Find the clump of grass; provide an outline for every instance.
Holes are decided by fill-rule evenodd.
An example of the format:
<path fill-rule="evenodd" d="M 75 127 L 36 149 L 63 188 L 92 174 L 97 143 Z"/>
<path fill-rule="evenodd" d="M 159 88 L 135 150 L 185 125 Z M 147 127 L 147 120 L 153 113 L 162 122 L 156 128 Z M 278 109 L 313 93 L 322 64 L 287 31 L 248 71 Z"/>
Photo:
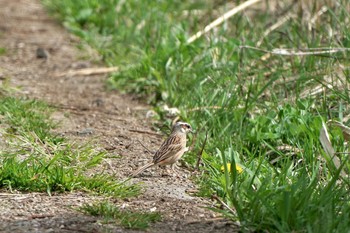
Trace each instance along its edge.
<path fill-rule="evenodd" d="M 80 177 L 79 181 L 82 184 L 81 189 L 91 191 L 100 195 L 104 195 L 113 197 L 122 198 L 137 196 L 140 192 L 141 190 L 139 186 L 135 185 L 131 185 L 126 182 L 126 181 L 121 182 L 115 180 L 115 177 L 108 175 L 102 174 L 98 174 L 91 177 L 88 177 L 84 176 Z"/>
<path fill-rule="evenodd" d="M 8 133 L 16 134 L 20 135 L 22 134 L 26 134 L 30 132 L 34 133 L 40 140 L 44 142 L 51 139 L 55 142 L 63 141 L 61 140 L 63 139 L 57 136 L 51 135 L 50 130 L 58 126 L 48 117 L 52 110 L 52 108 L 49 108 L 47 104 L 41 101 L 35 100 L 22 100 L 7 96 L 0 99 L 0 113 L 3 117 L 2 122 L 8 124 L 9 126 L 7 129 Z"/>
<path fill-rule="evenodd" d="M 4 97 L 0 99 L 0 124 L 4 130 L 1 138 L 6 142 L 1 145 L 0 160 L 0 187 L 4 187 L 10 190 L 14 189 L 24 191 L 35 191 L 51 193 L 79 190 L 83 190 L 94 193 L 116 197 L 125 197 L 137 195 L 141 189 L 134 185 L 128 185 L 124 182 L 117 181 L 112 177 L 103 173 L 90 176 L 87 175 L 91 169 L 102 163 L 106 153 L 102 151 L 98 151 L 88 144 L 79 146 L 68 142 L 62 137 L 55 135 L 50 131 L 57 125 L 50 118 L 51 109 L 44 103 L 39 101 L 18 99 L 10 97 Z"/>
<path fill-rule="evenodd" d="M 105 201 L 97 203 L 93 204 L 86 204 L 79 209 L 81 211 L 87 214 L 103 218 L 105 223 L 115 222 L 126 228 L 136 229 L 143 230 L 149 227 L 149 224 L 161 220 L 160 214 L 155 212 L 151 213 L 139 212 L 125 210 L 121 210 L 116 206 L 112 203 Z"/>

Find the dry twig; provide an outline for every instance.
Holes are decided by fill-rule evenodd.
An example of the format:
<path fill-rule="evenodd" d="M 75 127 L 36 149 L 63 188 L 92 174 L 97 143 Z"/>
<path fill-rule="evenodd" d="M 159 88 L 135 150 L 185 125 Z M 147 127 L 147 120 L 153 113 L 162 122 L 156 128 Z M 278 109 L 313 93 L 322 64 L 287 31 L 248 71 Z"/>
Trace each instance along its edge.
<path fill-rule="evenodd" d="M 260 47 L 263 41 L 270 33 L 278 28 L 288 21 L 290 19 L 296 16 L 294 15 L 296 14 L 289 13 L 288 14 L 284 16 L 280 19 L 274 24 L 267 29 L 263 34 L 262 38 L 257 42 L 256 46 L 259 47 Z"/>
<path fill-rule="evenodd" d="M 153 152 L 146 147 L 140 140 L 137 140 L 141 145 L 143 148 L 147 150 L 150 154 L 154 154 L 156 152 Z"/>
<path fill-rule="evenodd" d="M 240 46 L 241 49 L 245 48 L 246 49 L 250 49 L 260 51 L 269 54 L 287 56 L 302 56 L 315 55 L 332 54 L 340 52 L 345 52 L 350 51 L 350 48 L 339 48 L 341 47 L 335 48 L 312 48 L 302 49 L 297 51 L 293 49 L 278 48 L 271 50 L 271 51 L 251 46 L 243 45 L 245 46 Z"/>
<path fill-rule="evenodd" d="M 197 162 L 196 164 L 196 168 L 194 168 L 198 171 L 199 170 L 199 166 L 201 161 L 203 152 L 207 141 L 208 131 L 206 131 L 206 134 L 205 139 L 202 146 L 201 150 L 198 154 Z"/>
<path fill-rule="evenodd" d="M 189 44 L 193 42 L 199 38 L 206 33 L 210 31 L 214 28 L 221 24 L 225 21 L 239 12 L 256 3 L 262 1 L 260 0 L 249 0 L 235 7 L 218 18 L 206 26 L 203 30 L 199 31 L 188 39 L 187 42 Z"/>
<path fill-rule="evenodd" d="M 216 200 L 223 206 L 228 210 L 234 215 L 237 213 L 231 208 L 217 196 L 216 195 L 212 195 L 212 199 Z"/>
<path fill-rule="evenodd" d="M 56 74 L 55 77 L 74 76 L 86 76 L 93 75 L 110 73 L 117 72 L 119 69 L 119 67 L 100 67 L 96 68 L 90 68 L 75 70 L 69 70 L 69 71 Z"/>
<path fill-rule="evenodd" d="M 325 6 L 324 6 L 313 16 L 308 24 L 308 28 L 310 32 L 312 29 L 313 25 L 315 25 L 316 20 L 326 12 L 327 12 L 328 8 Z"/>

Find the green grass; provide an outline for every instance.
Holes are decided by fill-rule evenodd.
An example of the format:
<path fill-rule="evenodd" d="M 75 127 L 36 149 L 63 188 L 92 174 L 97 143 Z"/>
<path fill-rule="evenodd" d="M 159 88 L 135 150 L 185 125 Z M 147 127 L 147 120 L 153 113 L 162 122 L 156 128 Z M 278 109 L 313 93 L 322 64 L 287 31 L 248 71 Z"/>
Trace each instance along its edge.
<path fill-rule="evenodd" d="M 323 0 L 296 1 L 278 1 L 278 7 L 273 9 L 273 4 L 239 13 L 209 33 L 190 44 L 185 41 L 198 30 L 232 7 L 232 2 L 238 4 L 243 1 L 218 2 L 209 0 L 161 1 L 106 1 L 87 0 L 81 1 L 43 1 L 67 28 L 81 37 L 100 52 L 106 64 L 120 67 L 120 71 L 110 76 L 109 87 L 137 94 L 159 109 L 159 118 L 169 125 L 171 121 L 160 107 L 165 103 L 180 110 L 182 119 L 189 122 L 198 132 L 195 148 L 185 159 L 190 163 L 194 162 L 208 131 L 208 139 L 203 155 L 202 176 L 198 178 L 201 184 L 201 194 L 209 196 L 215 194 L 237 211 L 233 214 L 227 210 L 222 211 L 231 218 L 240 221 L 243 229 L 264 230 L 272 232 L 347 232 L 350 224 L 350 204 L 348 196 L 349 179 L 338 175 L 339 171 L 325 162 L 326 154 L 319 140 L 322 122 L 332 119 L 349 124 L 350 115 L 349 74 L 349 52 L 303 56 L 287 56 L 268 54 L 241 46 L 256 46 L 261 42 L 260 48 L 266 50 L 281 48 L 301 49 L 314 48 L 350 48 L 349 2 L 345 0 L 335 2 Z M 346 141 L 339 129 L 329 126 L 331 141 L 347 175 L 350 168 Z M 263 34 L 274 24 L 282 20 L 286 13 L 291 13 L 293 17 L 268 34 Z M 239 165 L 245 169 L 240 175 L 234 169 L 222 171 L 221 167 L 228 162 Z M 326 6 L 326 11 L 320 14 L 321 6 Z"/>
<path fill-rule="evenodd" d="M 51 137 L 50 130 L 58 126 L 48 117 L 52 110 L 43 102 L 38 101 L 34 100 L 20 100 L 15 98 L 9 97 L 5 97 L 0 99 L 0 113 L 3 117 L 1 122 L 8 125 L 7 132 L 10 133 L 20 135 L 26 134 L 30 132 L 37 136 L 41 141 L 46 142 L 46 140 L 50 140 L 53 139 L 53 143 L 63 141 L 63 138 L 55 136 Z"/>
<path fill-rule="evenodd" d="M 52 111 L 45 103 L 34 100 L 28 100 L 9 97 L 0 97 L 0 122 L 2 138 L 0 157 L 0 187 L 6 188 L 10 190 L 31 191 L 46 192 L 50 194 L 53 192 L 62 192 L 80 190 L 96 194 L 122 198 L 136 195 L 139 191 L 138 186 L 131 186 L 116 180 L 111 176 L 101 173 L 94 174 L 93 176 L 87 175 L 97 166 L 102 162 L 106 154 L 104 151 L 98 151 L 88 144 L 84 145 L 76 145 L 67 141 L 66 139 L 52 133 L 52 129 L 58 125 L 49 118 Z"/>
<path fill-rule="evenodd" d="M 0 47 L 0 56 L 5 55 L 7 51 L 6 48 Z"/>
<path fill-rule="evenodd" d="M 97 203 L 91 204 L 86 204 L 79 209 L 81 211 L 87 214 L 95 216 L 102 217 L 104 223 L 108 223 L 115 222 L 126 228 L 136 229 L 143 230 L 149 227 L 149 224 L 161 220 L 160 214 L 156 212 L 152 213 L 138 212 L 125 210 L 121 210 L 116 206 L 114 204 L 107 201 Z"/>

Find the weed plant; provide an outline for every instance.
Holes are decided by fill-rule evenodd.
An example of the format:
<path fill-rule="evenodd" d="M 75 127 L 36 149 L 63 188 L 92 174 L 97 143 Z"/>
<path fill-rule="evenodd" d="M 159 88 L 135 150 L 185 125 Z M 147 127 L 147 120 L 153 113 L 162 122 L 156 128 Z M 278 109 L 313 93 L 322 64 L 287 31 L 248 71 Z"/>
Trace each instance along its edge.
<path fill-rule="evenodd" d="M 91 176 L 88 175 L 89 171 L 101 163 L 105 155 L 104 151 L 98 151 L 88 144 L 79 146 L 69 142 L 64 138 L 54 134 L 51 130 L 57 126 L 50 118 L 51 108 L 41 101 L 20 99 L 4 96 L 0 98 L 0 124 L 1 128 L 0 161 L 0 186 L 10 190 L 47 192 L 49 195 L 53 192 L 61 192 L 79 190 L 115 197 L 127 197 L 136 195 L 139 191 L 138 186 L 129 186 L 122 182 L 116 180 L 112 177 L 102 173 L 98 173 Z"/>
<path fill-rule="evenodd" d="M 122 226 L 126 228 L 144 230 L 148 228 L 150 223 L 158 221 L 161 219 L 160 214 L 156 212 L 150 213 L 121 210 L 114 204 L 107 201 L 102 201 L 102 202 L 91 204 L 86 204 L 79 209 L 79 210 L 90 215 L 104 218 L 102 223 L 107 223 L 116 222 Z"/>

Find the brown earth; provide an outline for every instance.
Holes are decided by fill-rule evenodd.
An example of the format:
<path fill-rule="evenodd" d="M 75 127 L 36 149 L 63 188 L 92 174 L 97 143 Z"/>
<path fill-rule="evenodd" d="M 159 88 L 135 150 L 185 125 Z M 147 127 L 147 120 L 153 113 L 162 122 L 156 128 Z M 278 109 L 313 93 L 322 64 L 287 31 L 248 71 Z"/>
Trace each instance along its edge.
<path fill-rule="evenodd" d="M 56 21 L 49 17 L 39 0 L 0 0 L 0 47 L 6 48 L 6 54 L 0 57 L 0 79 L 9 78 L 12 87 L 18 88 L 16 95 L 43 100 L 57 107 L 54 118 L 62 122 L 57 132 L 79 143 L 94 143 L 99 149 L 107 149 L 111 155 L 121 155 L 121 158 L 104 160 L 104 168 L 117 179 L 124 179 L 137 167 L 152 158 L 137 141 L 138 139 L 147 147 L 155 151 L 165 137 L 156 134 L 151 125 L 151 120 L 145 118 L 151 107 L 137 101 L 131 96 L 105 90 L 106 75 L 77 76 L 68 74 L 58 77 L 56 74 L 72 70 L 97 66 L 98 57 L 94 51 L 64 30 Z M 211 204 L 209 200 L 189 195 L 187 191 L 197 188 L 189 178 L 190 173 L 183 168 L 179 169 L 179 177 L 162 177 L 160 169 L 153 168 L 133 180 L 142 184 L 143 194 L 139 197 L 126 200 L 115 200 L 116 204 L 128 209 L 155 210 L 161 213 L 163 221 L 153 224 L 148 232 L 235 232 L 236 228 L 217 214 L 205 208 Z M 49 195 L 45 193 L 10 193 L 5 190 L 0 190 L 0 232 L 135 232 L 115 225 L 102 225 L 98 218 L 84 215 L 74 209 L 85 203 L 92 202 L 99 198 L 80 192 Z M 78 44 L 85 49 L 78 50 Z M 153 131 L 155 134 L 144 133 Z"/>

